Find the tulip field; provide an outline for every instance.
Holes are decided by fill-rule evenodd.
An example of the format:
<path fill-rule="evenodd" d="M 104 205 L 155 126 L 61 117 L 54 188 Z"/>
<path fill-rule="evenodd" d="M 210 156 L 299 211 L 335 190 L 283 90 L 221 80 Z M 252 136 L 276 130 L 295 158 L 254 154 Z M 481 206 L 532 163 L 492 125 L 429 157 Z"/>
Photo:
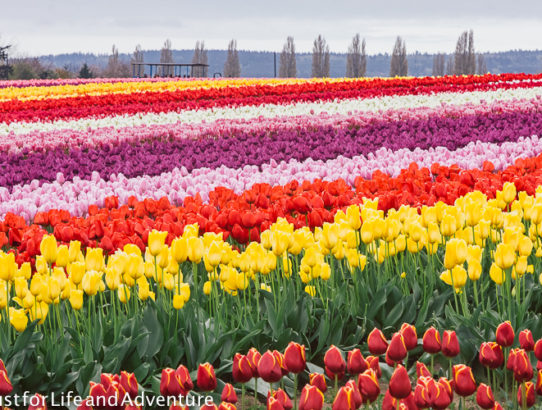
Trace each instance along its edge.
<path fill-rule="evenodd" d="M 0 81 L 0 407 L 15 409 L 283 409 L 309 410 L 398 409 L 542 408 L 542 328 L 542 75 L 490 74 L 479 76 L 341 79 L 119 79 Z M 24 405 L 14 402 L 16 396 L 25 397 Z"/>

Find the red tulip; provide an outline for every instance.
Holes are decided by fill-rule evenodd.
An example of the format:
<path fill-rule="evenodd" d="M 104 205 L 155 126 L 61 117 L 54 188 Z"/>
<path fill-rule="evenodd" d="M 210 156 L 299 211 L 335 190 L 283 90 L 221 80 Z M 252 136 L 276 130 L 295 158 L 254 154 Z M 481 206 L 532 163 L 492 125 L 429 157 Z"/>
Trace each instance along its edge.
<path fill-rule="evenodd" d="M 418 378 L 423 377 L 427 377 L 432 378 L 432 375 L 426 366 L 426 365 L 420 362 L 416 362 L 416 370 L 417 376 Z"/>
<path fill-rule="evenodd" d="M 238 398 L 234 388 L 232 384 L 228 383 L 224 386 L 221 396 L 221 401 L 223 402 L 227 402 L 235 404 L 238 400 Z"/>
<path fill-rule="evenodd" d="M 434 382 L 433 378 L 423 376 L 418 378 L 417 383 L 415 387 L 414 394 L 414 400 L 417 407 L 421 409 L 431 407 L 431 403 L 429 395 L 429 389 L 428 391 L 429 384 L 432 380 Z"/>
<path fill-rule="evenodd" d="M 214 369 L 212 365 L 208 363 L 204 363 L 199 365 L 197 373 L 197 385 L 200 390 L 205 391 L 213 391 L 217 386 L 217 381 Z"/>
<path fill-rule="evenodd" d="M 476 401 L 479 406 L 484 409 L 490 409 L 494 407 L 495 401 L 493 393 L 490 386 L 482 383 L 478 386 L 476 397 Z"/>
<path fill-rule="evenodd" d="M 7 371 L 4 364 L 2 360 L 0 360 L 0 397 L 2 396 L 6 396 L 12 392 L 13 388 L 12 384 L 8 376 Z"/>
<path fill-rule="evenodd" d="M 388 343 L 382 332 L 378 328 L 374 328 L 369 335 L 367 340 L 370 353 L 377 356 L 385 353 L 388 347 Z"/>
<path fill-rule="evenodd" d="M 389 384 L 389 389 L 390 393 L 394 398 L 398 399 L 402 399 L 407 397 L 411 393 L 412 389 L 411 382 L 406 369 L 402 365 L 398 365 L 395 369 L 390 379 Z"/>
<path fill-rule="evenodd" d="M 506 368 L 510 371 L 514 371 L 516 361 L 518 352 L 521 350 L 517 348 L 509 350 L 509 354 L 507 360 Z"/>
<path fill-rule="evenodd" d="M 346 364 L 343 357 L 341 352 L 336 346 L 332 345 L 325 354 L 324 359 L 324 363 L 326 368 L 333 377 L 337 376 L 340 380 L 340 375 L 344 375 Z"/>
<path fill-rule="evenodd" d="M 430 327 L 424 334 L 422 341 L 423 350 L 428 353 L 433 354 L 440 352 L 441 348 L 441 344 L 440 335 L 438 331 L 434 327 Z"/>
<path fill-rule="evenodd" d="M 293 408 L 293 405 L 291 400 L 284 390 L 280 389 L 278 389 L 271 392 L 270 390 L 268 393 L 268 403 L 270 398 L 273 398 L 278 401 L 285 410 L 289 410 Z"/>
<path fill-rule="evenodd" d="M 369 368 L 373 369 L 375 371 L 377 378 L 380 378 L 382 374 L 382 370 L 381 370 L 378 357 L 374 356 L 367 356 L 366 358 Z"/>
<path fill-rule="evenodd" d="M 237 409 L 235 405 L 232 403 L 227 402 L 223 402 L 218 406 L 218 410 L 235 410 Z"/>
<path fill-rule="evenodd" d="M 450 358 L 454 357 L 458 355 L 460 351 L 459 343 L 455 331 L 451 331 L 446 330 L 443 333 L 441 349 L 444 356 Z"/>
<path fill-rule="evenodd" d="M 252 378 L 255 373 L 253 369 L 252 364 L 248 357 L 240 354 L 236 353 L 233 360 L 232 371 L 232 376 L 235 382 L 240 383 L 244 383 L 248 382 Z"/>
<path fill-rule="evenodd" d="M 138 383 L 136 378 L 133 373 L 129 373 L 125 371 L 121 371 L 120 378 L 119 382 L 122 387 L 126 393 L 128 393 L 131 398 L 135 398 L 138 393 Z"/>
<path fill-rule="evenodd" d="M 514 362 L 514 366 L 513 370 L 515 379 L 520 383 L 531 380 L 534 374 L 530 359 L 527 353 L 522 349 L 518 349 Z"/>
<path fill-rule="evenodd" d="M 90 384 L 89 397 L 93 398 L 92 399 L 93 403 L 102 403 L 104 399 L 103 398 L 107 397 L 107 391 L 103 384 L 97 383 L 91 381 Z M 165 396 L 168 395 L 168 390 L 164 390 L 162 393 L 162 385 L 160 386 L 161 394 Z M 162 372 L 162 381 L 164 376 L 164 375 L 165 368 Z M 168 370 L 173 370 L 172 368 Z"/>
<path fill-rule="evenodd" d="M 200 410 L 219 410 L 218 406 L 217 405 L 213 403 L 214 404 L 206 404 L 200 407 Z"/>
<path fill-rule="evenodd" d="M 280 401 L 276 399 L 273 397 L 269 397 L 267 401 L 267 404 L 266 409 L 269 410 L 285 410 Z"/>
<path fill-rule="evenodd" d="M 349 374 L 356 375 L 362 373 L 369 367 L 361 352 L 357 347 L 351 351 L 348 352 L 347 359 L 347 369 Z"/>
<path fill-rule="evenodd" d="M 304 370 L 306 365 L 305 352 L 305 346 L 298 344 L 294 342 L 290 342 L 286 349 L 284 353 L 284 365 L 287 370 L 292 373 L 300 373 Z"/>
<path fill-rule="evenodd" d="M 503 408 L 500 403 L 496 402 L 495 403 L 495 404 L 492 410 L 503 410 Z"/>
<path fill-rule="evenodd" d="M 83 400 L 81 404 L 78 406 L 76 410 L 93 410 L 91 406 L 92 400 L 88 398 L 84 400 Z"/>
<path fill-rule="evenodd" d="M 534 350 L 534 354 L 538 361 L 542 361 L 542 339 L 540 339 L 535 343 Z"/>
<path fill-rule="evenodd" d="M 521 348 L 528 352 L 532 351 L 533 350 L 535 345 L 532 333 L 529 329 L 525 329 L 519 333 L 519 343 Z"/>
<path fill-rule="evenodd" d="M 327 386 L 325 378 L 326 377 L 322 374 L 316 373 L 312 373 L 310 374 L 309 375 L 309 384 L 313 386 L 315 386 L 321 391 L 324 393 L 327 391 Z"/>
<path fill-rule="evenodd" d="M 280 366 L 281 370 L 283 376 L 289 373 L 285 366 L 284 361 L 284 355 L 277 350 L 273 350 L 273 352 L 272 352 Z"/>
<path fill-rule="evenodd" d="M 45 397 L 37 393 L 29 399 L 30 404 L 28 408 L 28 410 L 47 410 L 47 407 Z"/>
<path fill-rule="evenodd" d="M 501 346 L 495 342 L 485 342 L 481 344 L 479 355 L 479 360 L 482 365 L 491 369 L 495 369 L 501 366 L 504 362 L 504 358 Z"/>
<path fill-rule="evenodd" d="M 451 403 L 453 399 L 453 392 L 451 388 L 451 383 L 446 379 L 442 378 L 437 382 L 431 378 L 428 384 L 429 399 L 431 406 L 435 409 L 446 409 Z"/>
<path fill-rule="evenodd" d="M 401 326 L 400 332 L 403 337 L 407 350 L 409 351 L 415 348 L 416 347 L 418 342 L 416 328 L 412 325 L 405 323 Z"/>
<path fill-rule="evenodd" d="M 253 376 L 254 377 L 259 377 L 258 372 L 258 365 L 260 358 L 261 360 L 261 355 L 256 348 L 251 348 L 246 355 L 252 368 Z"/>
<path fill-rule="evenodd" d="M 324 396 L 322 392 L 315 386 L 305 385 L 302 390 L 299 405 L 299 410 L 321 410 L 323 406 L 324 402 Z"/>
<path fill-rule="evenodd" d="M 537 363 L 536 370 L 539 371 L 537 370 L 542 370 L 542 361 L 538 360 Z"/>
<path fill-rule="evenodd" d="M 518 387 L 517 400 L 520 407 L 524 405 L 529 408 L 533 406 L 536 400 L 535 391 L 533 383 L 529 381 L 522 384 Z"/>
<path fill-rule="evenodd" d="M 536 385 L 536 386 L 535 390 L 537 395 L 542 395 L 542 370 L 538 370 Z"/>
<path fill-rule="evenodd" d="M 406 357 L 408 352 L 403 336 L 399 333 L 395 333 L 392 337 L 390 343 L 386 352 L 386 356 L 390 359 L 395 362 L 402 362 Z"/>
<path fill-rule="evenodd" d="M 350 387 L 353 391 L 353 397 L 356 409 L 362 405 L 363 401 L 361 394 L 358 387 L 356 383 L 353 379 L 350 379 L 345 385 L 346 387 Z"/>
<path fill-rule="evenodd" d="M 261 378 L 267 382 L 270 383 L 278 382 L 283 377 L 281 365 L 274 354 L 269 350 L 263 354 L 258 364 L 258 373 Z"/>
<path fill-rule="evenodd" d="M 455 390 L 459 395 L 464 397 L 472 395 L 476 390 L 476 382 L 472 373 L 472 369 L 469 367 L 462 364 L 453 366 L 453 374 L 454 386 Z"/>
<path fill-rule="evenodd" d="M 346 386 L 342 386 L 339 390 L 333 402 L 332 406 L 332 410 L 355 410 L 356 408 L 353 395 L 354 391 L 353 391 L 352 387 Z"/>
<path fill-rule="evenodd" d="M 512 345 L 514 341 L 515 335 L 514 330 L 512 326 L 510 321 L 505 321 L 498 326 L 496 330 L 496 342 L 503 347 L 508 347 Z"/>
<path fill-rule="evenodd" d="M 358 387 L 362 396 L 364 403 L 372 403 L 377 399 L 381 392 L 379 382 L 376 374 L 373 369 L 369 369 L 364 372 L 358 376 Z"/>

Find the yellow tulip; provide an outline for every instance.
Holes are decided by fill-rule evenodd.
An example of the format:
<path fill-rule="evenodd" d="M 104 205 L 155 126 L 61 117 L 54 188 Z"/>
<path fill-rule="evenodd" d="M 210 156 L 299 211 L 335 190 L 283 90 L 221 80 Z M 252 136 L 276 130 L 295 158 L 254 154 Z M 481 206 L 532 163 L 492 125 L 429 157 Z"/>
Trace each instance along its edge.
<path fill-rule="evenodd" d="M 123 250 L 126 254 L 131 255 L 136 255 L 140 257 L 142 256 L 142 254 L 141 250 L 137 245 L 133 244 L 126 244 L 123 248 Z"/>
<path fill-rule="evenodd" d="M 170 273 L 165 273 L 161 282 L 161 284 L 164 288 L 168 290 L 172 290 L 173 289 L 175 285 L 175 281 L 173 275 L 169 274 Z"/>
<path fill-rule="evenodd" d="M 446 214 L 443 218 L 441 223 L 440 230 L 441 234 L 447 237 L 454 235 L 458 228 L 456 219 L 453 215 Z"/>
<path fill-rule="evenodd" d="M 28 318 L 23 309 L 16 309 L 12 307 L 11 306 L 9 310 L 10 318 L 10 324 L 14 327 L 17 332 L 23 332 L 26 328 L 28 324 Z"/>
<path fill-rule="evenodd" d="M 73 262 L 77 260 L 79 256 L 80 252 L 81 245 L 80 241 L 70 241 L 68 252 L 69 262 Z"/>
<path fill-rule="evenodd" d="M 173 305 L 174 309 L 179 310 L 183 308 L 185 304 L 185 302 L 182 296 L 177 294 L 173 295 Z"/>
<path fill-rule="evenodd" d="M 306 293 L 310 295 L 311 297 L 315 297 L 316 293 L 316 290 L 314 286 L 307 285 L 304 289 Z"/>
<path fill-rule="evenodd" d="M 118 297 L 121 303 L 126 303 L 129 301 L 131 294 L 130 288 L 124 284 L 120 284 L 118 288 L 117 293 L 118 293 Z"/>
<path fill-rule="evenodd" d="M 199 235 L 199 227 L 197 223 L 196 224 L 186 225 L 184 229 L 182 237 L 187 239 L 193 237 L 198 237 Z"/>
<path fill-rule="evenodd" d="M 332 250 L 333 255 L 336 259 L 341 260 L 345 257 L 345 249 L 342 241 L 340 239 Z"/>
<path fill-rule="evenodd" d="M 500 268 L 504 270 L 510 268 L 515 262 L 516 255 L 514 248 L 511 244 L 502 243 L 497 246 L 494 257 L 496 263 Z"/>
<path fill-rule="evenodd" d="M 348 223 L 352 229 L 357 230 L 361 227 L 360 209 L 358 205 L 352 205 L 347 208 L 346 212 L 346 216 L 348 221 Z"/>
<path fill-rule="evenodd" d="M 490 277 L 497 285 L 501 285 L 504 283 L 505 277 L 505 271 L 500 268 L 497 264 L 493 263 L 490 268 Z"/>
<path fill-rule="evenodd" d="M 74 310 L 79 310 L 82 308 L 83 302 L 83 291 L 78 289 L 72 289 L 70 293 L 69 301 L 71 306 Z"/>
<path fill-rule="evenodd" d="M 200 262 L 203 256 L 204 252 L 204 245 L 202 240 L 198 237 L 190 237 L 187 242 L 188 250 L 188 258 L 191 262 L 198 263 Z"/>
<path fill-rule="evenodd" d="M 67 266 L 69 262 L 69 250 L 67 246 L 66 245 L 62 245 L 58 247 L 57 254 L 56 263 L 55 261 L 56 266 L 63 267 Z"/>
<path fill-rule="evenodd" d="M 187 242 L 186 238 L 177 238 L 172 241 L 170 250 L 172 255 L 179 264 L 187 260 L 188 254 Z"/>
<path fill-rule="evenodd" d="M 102 280 L 102 274 L 96 271 L 87 271 L 83 277 L 82 282 L 82 287 L 84 291 L 87 295 L 92 296 L 96 295 L 99 291 Z"/>
<path fill-rule="evenodd" d="M 514 183 L 509 182 L 505 182 L 505 183 L 502 190 L 503 199 L 506 203 L 507 204 L 511 203 L 516 197 L 517 193 Z"/>
<path fill-rule="evenodd" d="M 4 253 L 0 251 L 0 279 L 7 281 L 11 281 L 17 271 L 17 265 L 15 261 L 15 253 Z"/>
<path fill-rule="evenodd" d="M 45 279 L 43 275 L 36 273 L 32 278 L 30 284 L 30 291 L 34 297 L 36 297 L 42 293 L 42 290 L 45 285 Z"/>
<path fill-rule="evenodd" d="M 118 289 L 120 284 L 121 284 L 121 276 L 115 269 L 111 268 L 106 268 L 105 277 L 105 282 L 107 286 L 110 290 L 114 291 Z"/>
<path fill-rule="evenodd" d="M 235 285 L 238 290 L 243 290 L 247 289 L 249 285 L 249 281 L 247 275 L 243 273 L 238 273 L 236 276 L 236 285 Z"/>
<path fill-rule="evenodd" d="M 474 260 L 473 261 L 468 263 L 468 275 L 470 280 L 475 281 L 479 280 L 480 277 L 482 272 L 482 267 L 480 263 Z"/>
<path fill-rule="evenodd" d="M 45 259 L 48 264 L 51 264 L 55 262 L 57 257 L 57 243 L 56 238 L 52 235 L 44 235 L 41 241 L 40 246 L 40 253 Z"/>
<path fill-rule="evenodd" d="M 218 242 L 214 241 L 210 244 L 210 245 L 204 257 L 208 264 L 214 268 L 220 264 L 222 256 L 222 250 Z"/>
<path fill-rule="evenodd" d="M 463 266 L 457 265 L 453 269 L 444 271 L 439 278 L 447 284 L 454 287 L 456 290 L 464 287 L 466 283 L 467 279 L 467 273 Z"/>
<path fill-rule="evenodd" d="M 103 271 L 105 266 L 103 254 L 103 249 L 99 248 L 88 248 L 86 252 L 85 265 L 87 271 Z"/>
<path fill-rule="evenodd" d="M 205 295 L 209 295 L 211 294 L 212 284 L 210 281 L 206 281 L 203 286 L 203 291 Z"/>
<path fill-rule="evenodd" d="M 32 274 L 32 270 L 31 266 L 29 262 L 24 262 L 21 266 L 18 272 L 18 275 L 28 280 L 31 278 Z"/>
<path fill-rule="evenodd" d="M 126 264 L 124 270 L 127 275 L 134 279 L 137 279 L 143 276 L 145 272 L 145 265 L 141 256 L 137 254 L 131 253 L 133 254 L 129 254 L 126 260 Z"/>
<path fill-rule="evenodd" d="M 447 269 L 451 269 L 455 266 L 464 263 L 467 258 L 468 254 L 468 248 L 466 243 L 463 239 L 451 238 L 446 244 L 446 250 L 444 260 L 444 265 Z"/>
<path fill-rule="evenodd" d="M 531 254 L 533 247 L 533 243 L 529 237 L 525 236 L 523 236 L 520 240 L 519 242 L 518 249 L 520 255 L 523 256 L 528 256 Z"/>
<path fill-rule="evenodd" d="M 85 264 L 81 262 L 73 262 L 68 265 L 67 269 L 70 281 L 76 285 L 80 284 L 86 271 Z"/>
<path fill-rule="evenodd" d="M 329 280 L 331 275 L 331 270 L 329 264 L 325 263 L 326 264 L 321 265 L 320 278 L 325 281 Z"/>
<path fill-rule="evenodd" d="M 165 241 L 168 233 L 166 232 L 161 232 L 154 229 L 148 234 L 148 248 L 151 255 L 155 257 L 159 255 L 165 245 Z"/>
<path fill-rule="evenodd" d="M 20 277 L 16 277 L 14 280 L 15 290 L 16 296 L 20 298 L 20 299 L 24 298 L 29 290 L 28 287 L 28 283 L 25 279 Z"/>
<path fill-rule="evenodd" d="M 366 244 L 370 244 L 375 238 L 374 233 L 375 220 L 364 220 L 364 221 L 361 227 L 361 231 L 360 232 L 362 241 Z"/>
<path fill-rule="evenodd" d="M 47 303 L 43 302 L 37 302 L 34 307 L 28 311 L 28 314 L 32 322 L 37 320 L 39 324 L 43 324 L 45 321 L 47 317 L 49 310 L 49 306 Z"/>
<path fill-rule="evenodd" d="M 326 222 L 323 226 L 322 231 L 322 235 L 321 242 L 324 247 L 330 250 L 335 247 L 335 246 L 339 240 L 339 229 L 338 225 L 334 224 L 330 224 Z"/>

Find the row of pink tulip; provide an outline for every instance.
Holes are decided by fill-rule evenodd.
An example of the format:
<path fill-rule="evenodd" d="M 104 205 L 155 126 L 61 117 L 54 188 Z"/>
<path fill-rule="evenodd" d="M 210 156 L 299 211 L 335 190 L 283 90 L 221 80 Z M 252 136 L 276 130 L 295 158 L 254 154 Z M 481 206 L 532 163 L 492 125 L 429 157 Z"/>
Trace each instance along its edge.
<path fill-rule="evenodd" d="M 434 163 L 445 165 L 457 164 L 463 169 L 473 169 L 482 168 L 485 161 L 491 161 L 497 170 L 501 170 L 513 164 L 516 159 L 538 156 L 542 151 L 542 140 L 537 135 L 529 138 L 521 138 L 516 142 L 507 142 L 500 144 L 476 142 L 455 151 L 450 151 L 442 147 L 432 148 L 428 150 L 417 149 L 413 151 L 406 149 L 394 151 L 383 148 L 372 154 L 350 158 L 341 157 L 326 161 L 308 159 L 301 162 L 294 160 L 279 163 L 273 162 L 260 166 L 246 166 L 240 169 L 229 168 L 224 166 L 211 170 L 204 168 L 194 170 L 190 173 L 185 169 L 178 169 L 156 176 L 147 176 L 128 179 L 121 175 L 114 175 L 108 180 L 101 179 L 96 172 L 90 180 L 83 180 L 76 178 L 72 181 L 65 181 L 61 173 L 56 182 L 40 184 L 37 180 L 23 186 L 17 186 L 10 190 L 0 187 L 0 219 L 10 212 L 23 216 L 29 222 L 36 213 L 54 209 L 65 209 L 75 216 L 85 216 L 90 205 L 104 206 L 105 197 L 117 195 L 121 204 L 126 203 L 129 197 L 133 195 L 139 199 L 150 198 L 158 199 L 165 196 L 173 203 L 180 204 L 187 197 L 199 194 L 205 202 L 209 199 L 209 193 L 218 186 L 229 188 L 239 194 L 258 183 L 267 183 L 271 185 L 283 185 L 293 180 L 302 181 L 312 181 L 319 179 L 331 181 L 341 178 L 353 186 L 356 175 L 369 179 L 376 170 L 395 176 L 412 163 L 416 163 L 421 167 L 429 167 Z"/>
<path fill-rule="evenodd" d="M 282 105 L 272 104 L 201 110 L 187 110 L 178 112 L 112 116 L 98 119 L 88 118 L 71 121 L 62 121 L 0 124 L 0 152 L 42 151 L 60 146 L 70 148 L 152 140 L 166 137 L 176 139 L 208 137 L 217 137 L 225 133 L 245 132 L 249 133 L 266 131 L 270 133 L 293 129 L 304 129 L 312 127 L 363 127 L 379 121 L 387 122 L 425 119 L 431 117 L 451 117 L 456 118 L 473 115 L 487 115 L 493 113 L 518 112 L 539 112 L 542 108 L 542 86 L 527 89 L 478 92 L 448 93 L 415 96 L 411 95 L 386 97 L 374 99 L 358 99 L 336 102 L 299 103 Z"/>

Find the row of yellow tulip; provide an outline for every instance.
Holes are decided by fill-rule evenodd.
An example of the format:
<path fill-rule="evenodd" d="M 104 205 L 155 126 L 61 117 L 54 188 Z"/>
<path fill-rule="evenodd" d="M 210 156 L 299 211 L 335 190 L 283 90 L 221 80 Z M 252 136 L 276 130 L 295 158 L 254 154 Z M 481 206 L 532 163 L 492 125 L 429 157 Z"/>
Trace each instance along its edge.
<path fill-rule="evenodd" d="M 306 293 L 325 299 L 330 296 L 327 290 L 345 279 L 355 282 L 367 265 L 371 267 L 371 272 L 399 277 L 416 276 L 417 256 L 422 251 L 426 253 L 437 277 L 460 293 L 469 280 L 475 285 L 485 270 L 496 285 L 511 285 L 528 273 L 533 273 L 542 253 L 539 235 L 542 231 L 542 190 L 533 197 L 520 192 L 517 201 L 514 184 L 506 184 L 495 200 L 489 200 L 480 192 L 473 192 L 457 200 L 453 207 L 440 203 L 432 207 L 423 207 L 420 213 L 414 208 L 404 206 L 385 215 L 377 209 L 377 200 L 367 200 L 361 206 L 353 205 L 335 215 L 335 221 L 311 232 L 308 228 L 296 229 L 282 218 L 261 235 L 261 243 L 251 242 L 241 253 L 217 234 L 209 233 L 199 236 L 197 225 L 186 226 L 182 236 L 173 240 L 169 247 L 165 243 L 167 233 L 154 231 L 149 234 L 148 246 L 143 254 L 136 245 L 126 245 L 124 249 L 105 258 L 101 248 L 81 250 L 79 241 L 59 246 L 53 236 L 45 236 L 40 244 L 41 255 L 37 257 L 34 269 L 27 263 L 18 268 L 13 253 L 0 253 L 0 308 L 18 331 L 25 329 L 28 320 L 44 320 L 51 305 L 67 301 L 74 310 L 82 309 L 84 296 L 91 297 L 106 291 L 117 294 L 119 302 L 127 304 L 132 294 L 137 294 L 140 303 L 162 296 L 164 302 L 179 310 L 190 300 L 191 290 L 207 295 L 217 303 L 226 294 L 235 296 L 250 287 L 255 294 L 262 290 L 277 293 L 292 277 Z M 488 256 L 491 266 L 484 270 L 484 253 Z"/>

